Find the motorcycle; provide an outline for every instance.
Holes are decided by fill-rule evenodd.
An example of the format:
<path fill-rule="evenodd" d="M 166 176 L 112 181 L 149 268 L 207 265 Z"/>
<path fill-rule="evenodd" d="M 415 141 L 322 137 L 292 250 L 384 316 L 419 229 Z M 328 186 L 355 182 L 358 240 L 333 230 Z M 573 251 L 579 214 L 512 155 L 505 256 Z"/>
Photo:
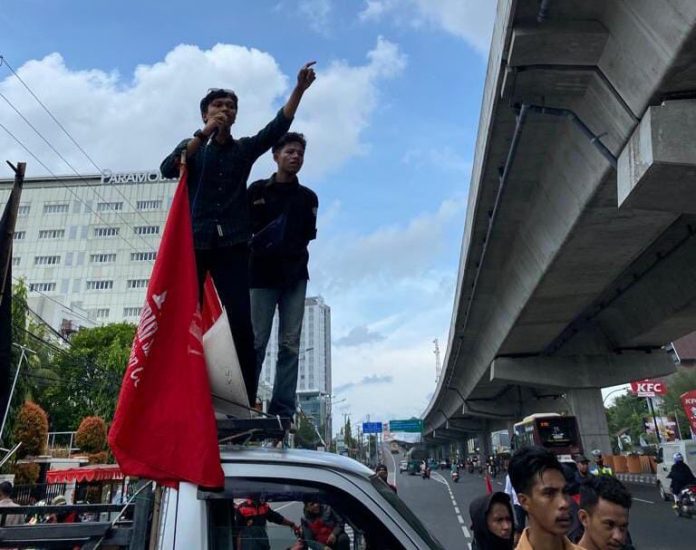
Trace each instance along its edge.
<path fill-rule="evenodd" d="M 451 477 L 453 482 L 457 483 L 459 480 L 459 474 L 457 470 L 451 472 Z"/>
<path fill-rule="evenodd" d="M 425 467 L 422 471 L 422 478 L 425 479 L 429 479 L 430 477 L 431 470 L 430 467 Z"/>
<path fill-rule="evenodd" d="M 677 497 L 674 507 L 677 516 L 691 518 L 696 516 L 696 485 L 689 485 L 682 490 Z"/>

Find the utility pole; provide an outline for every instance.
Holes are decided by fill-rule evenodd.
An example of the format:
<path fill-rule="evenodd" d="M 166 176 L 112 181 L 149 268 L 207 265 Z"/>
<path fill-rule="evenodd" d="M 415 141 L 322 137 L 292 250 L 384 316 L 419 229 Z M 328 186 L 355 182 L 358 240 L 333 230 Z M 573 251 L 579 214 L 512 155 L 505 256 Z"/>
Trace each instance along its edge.
<path fill-rule="evenodd" d="M 435 378 L 437 384 L 441 373 L 441 359 L 438 339 L 437 338 L 433 340 L 434 347 L 435 361 L 435 366 L 436 376 Z"/>

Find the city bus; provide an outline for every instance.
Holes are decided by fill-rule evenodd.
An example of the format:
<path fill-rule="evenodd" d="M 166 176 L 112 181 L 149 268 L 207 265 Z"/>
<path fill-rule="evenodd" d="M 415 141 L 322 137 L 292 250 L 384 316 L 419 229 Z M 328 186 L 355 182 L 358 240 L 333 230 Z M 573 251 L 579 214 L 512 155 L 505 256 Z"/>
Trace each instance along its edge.
<path fill-rule="evenodd" d="M 561 462 L 573 462 L 573 455 L 583 453 L 582 444 L 576 418 L 572 416 L 565 416 L 555 413 L 537 413 L 528 416 L 513 426 L 513 432 L 512 445 L 513 451 L 529 445 L 536 445 L 541 446 L 553 452 Z"/>

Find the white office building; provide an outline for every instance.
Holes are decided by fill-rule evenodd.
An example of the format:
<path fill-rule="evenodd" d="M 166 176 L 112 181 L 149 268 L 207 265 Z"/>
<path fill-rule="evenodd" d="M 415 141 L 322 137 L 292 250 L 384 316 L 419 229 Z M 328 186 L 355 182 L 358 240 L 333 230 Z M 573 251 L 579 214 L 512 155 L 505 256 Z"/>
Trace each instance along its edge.
<path fill-rule="evenodd" d="M 299 367 L 297 393 L 308 393 L 331 394 L 331 311 L 329 306 L 325 304 L 322 297 L 308 297 L 305 301 L 305 306 L 300 345 Z M 270 386 L 274 383 L 277 358 L 278 354 L 278 319 L 277 311 L 273 321 L 273 326 L 262 370 L 261 380 Z"/>
<path fill-rule="evenodd" d="M 12 271 L 15 279 L 24 278 L 28 287 L 30 307 L 57 330 L 75 330 L 80 327 L 122 321 L 137 322 L 156 253 L 177 181 L 161 178 L 158 171 L 147 172 L 52 178 L 26 178 L 22 192 L 13 245 Z M 0 180 L 0 198 L 4 206 L 9 196 L 13 180 Z"/>

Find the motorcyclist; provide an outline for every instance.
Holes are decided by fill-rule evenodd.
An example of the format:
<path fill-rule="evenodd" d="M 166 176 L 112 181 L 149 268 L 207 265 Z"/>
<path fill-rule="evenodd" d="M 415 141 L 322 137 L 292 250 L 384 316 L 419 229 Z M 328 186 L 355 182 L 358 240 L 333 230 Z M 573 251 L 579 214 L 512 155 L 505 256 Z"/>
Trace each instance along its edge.
<path fill-rule="evenodd" d="M 667 477 L 671 480 L 670 488 L 675 501 L 675 506 L 679 497 L 679 493 L 687 486 L 696 484 L 696 478 L 688 465 L 684 461 L 683 455 L 679 452 L 678 452 L 673 455 L 673 464 Z"/>
<path fill-rule="evenodd" d="M 590 473 L 593 475 L 607 475 L 612 476 L 613 472 L 612 468 L 604 465 L 604 462 L 602 452 L 598 449 L 594 449 L 592 453 L 595 463 L 590 469 Z"/>

